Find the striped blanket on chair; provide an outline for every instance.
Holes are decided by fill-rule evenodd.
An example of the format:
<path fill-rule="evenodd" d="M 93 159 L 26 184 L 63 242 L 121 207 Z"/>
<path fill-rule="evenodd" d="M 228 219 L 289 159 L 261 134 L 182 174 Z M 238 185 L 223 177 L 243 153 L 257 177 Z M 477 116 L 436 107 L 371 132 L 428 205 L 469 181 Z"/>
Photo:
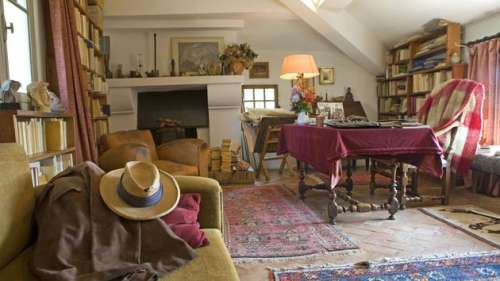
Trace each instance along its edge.
<path fill-rule="evenodd" d="M 449 166 L 453 172 L 459 175 L 463 175 L 468 172 L 471 164 L 475 156 L 481 135 L 482 125 L 483 122 L 482 115 L 484 96 L 484 85 L 475 81 L 463 79 L 453 79 L 434 89 L 418 112 L 418 118 L 419 122 L 429 125 L 434 131 L 441 143 Z"/>

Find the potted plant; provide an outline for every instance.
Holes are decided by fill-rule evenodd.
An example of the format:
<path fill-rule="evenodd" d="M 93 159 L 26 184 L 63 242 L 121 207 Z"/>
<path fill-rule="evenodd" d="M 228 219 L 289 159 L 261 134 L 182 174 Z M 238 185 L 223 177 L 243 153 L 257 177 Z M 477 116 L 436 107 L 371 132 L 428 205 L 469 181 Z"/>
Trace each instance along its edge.
<path fill-rule="evenodd" d="M 313 112 L 314 107 L 316 102 L 316 96 L 315 92 L 313 88 L 309 88 L 303 89 L 302 85 L 297 85 L 292 88 L 292 90 L 290 99 L 291 103 L 291 110 L 298 114 L 297 121 L 298 124 L 306 124 L 307 114 Z"/>
<path fill-rule="evenodd" d="M 252 67 L 254 60 L 258 55 L 253 51 L 247 43 L 243 43 L 241 44 L 234 44 L 228 45 L 225 49 L 223 53 L 220 57 L 220 61 L 221 60 L 225 66 L 229 66 L 232 74 L 236 75 L 240 75 L 243 73 L 244 69 L 248 69 Z"/>

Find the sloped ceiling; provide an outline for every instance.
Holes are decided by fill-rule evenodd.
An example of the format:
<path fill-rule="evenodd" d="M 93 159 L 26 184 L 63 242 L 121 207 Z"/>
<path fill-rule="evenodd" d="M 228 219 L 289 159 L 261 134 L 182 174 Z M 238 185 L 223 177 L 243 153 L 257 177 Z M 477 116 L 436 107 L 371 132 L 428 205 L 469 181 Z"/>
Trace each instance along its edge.
<path fill-rule="evenodd" d="M 383 41 L 386 46 L 390 46 L 404 37 L 421 30 L 421 26 L 428 21 L 434 18 L 444 18 L 451 21 L 466 24 L 472 21 L 500 12 L 500 0 L 352 0 L 350 4 L 346 7 L 346 10 L 369 29 L 373 30 L 377 37 Z M 326 6 L 338 0 L 325 0 Z M 500 32 L 500 25 L 498 28 Z"/>
<path fill-rule="evenodd" d="M 372 73 L 379 74 L 383 69 L 383 49 L 391 46 L 399 40 L 420 30 L 422 25 L 433 18 L 443 18 L 463 24 L 472 22 L 500 12 L 500 0 L 326 0 L 320 9 L 314 12 L 307 9 L 301 0 L 173 0 L 149 0 L 145 1 L 129 0 L 106 0 L 104 12 L 109 27 L 127 27 L 158 28 L 158 25 L 165 25 L 165 28 L 192 28 L 206 26 L 222 28 L 241 28 L 246 21 L 266 18 L 276 20 L 301 19 L 334 45 Z M 192 26 L 195 19 L 197 26 Z"/>

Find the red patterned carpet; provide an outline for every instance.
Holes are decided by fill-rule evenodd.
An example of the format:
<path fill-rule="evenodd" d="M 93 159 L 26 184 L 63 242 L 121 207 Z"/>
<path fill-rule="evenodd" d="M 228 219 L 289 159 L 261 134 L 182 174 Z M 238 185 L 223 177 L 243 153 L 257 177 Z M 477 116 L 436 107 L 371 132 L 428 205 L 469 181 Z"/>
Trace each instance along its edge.
<path fill-rule="evenodd" d="M 226 239 L 233 258 L 271 258 L 300 256 L 338 251 L 358 248 L 346 236 L 315 213 L 300 200 L 298 196 L 282 185 L 270 185 L 266 186 L 224 190 L 224 209 L 227 222 Z"/>

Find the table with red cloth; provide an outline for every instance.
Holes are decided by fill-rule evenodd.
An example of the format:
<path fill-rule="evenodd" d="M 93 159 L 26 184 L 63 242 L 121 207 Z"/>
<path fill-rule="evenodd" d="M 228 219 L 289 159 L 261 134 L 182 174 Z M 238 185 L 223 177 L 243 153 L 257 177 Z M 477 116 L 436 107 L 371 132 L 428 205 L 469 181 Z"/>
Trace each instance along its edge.
<path fill-rule="evenodd" d="M 336 202 L 336 196 L 335 187 L 339 184 L 342 177 L 342 169 L 341 160 L 353 157 L 372 157 L 394 159 L 399 162 L 417 166 L 419 170 L 437 177 L 441 177 L 443 172 L 441 157 L 443 152 L 439 143 L 431 128 L 425 127 L 403 128 L 343 128 L 321 127 L 293 124 L 295 125 L 286 125 L 282 128 L 278 154 L 283 154 L 287 153 L 295 158 L 301 163 L 306 163 L 322 173 L 329 175 L 330 181 L 328 187 L 330 199 L 328 209 L 329 216 L 333 224 L 338 213 L 338 206 Z M 399 206 L 395 195 L 397 185 L 393 183 L 392 194 L 387 205 L 392 219 Z M 299 166 L 301 173 L 301 181 L 298 187 L 302 198 L 305 191 L 303 164 Z"/>

